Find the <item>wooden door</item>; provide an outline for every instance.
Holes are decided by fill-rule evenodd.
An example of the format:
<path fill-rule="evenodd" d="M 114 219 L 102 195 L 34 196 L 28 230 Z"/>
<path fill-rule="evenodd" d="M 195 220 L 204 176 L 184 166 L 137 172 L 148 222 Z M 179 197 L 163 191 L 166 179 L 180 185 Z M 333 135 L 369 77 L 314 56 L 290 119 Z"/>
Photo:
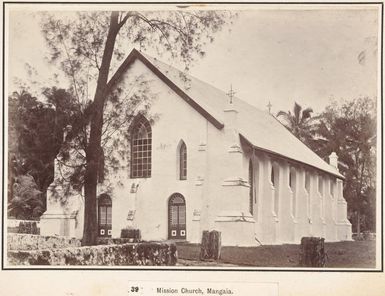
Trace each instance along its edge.
<path fill-rule="evenodd" d="M 169 223 L 168 228 L 169 230 L 168 235 L 169 239 L 186 239 L 186 208 L 185 201 L 184 197 L 180 194 L 174 194 L 169 198 L 168 213 L 168 219 Z"/>
<path fill-rule="evenodd" d="M 99 197 L 98 202 L 98 233 L 100 237 L 111 237 L 112 231 L 112 203 L 111 198 L 106 194 L 104 194 Z"/>

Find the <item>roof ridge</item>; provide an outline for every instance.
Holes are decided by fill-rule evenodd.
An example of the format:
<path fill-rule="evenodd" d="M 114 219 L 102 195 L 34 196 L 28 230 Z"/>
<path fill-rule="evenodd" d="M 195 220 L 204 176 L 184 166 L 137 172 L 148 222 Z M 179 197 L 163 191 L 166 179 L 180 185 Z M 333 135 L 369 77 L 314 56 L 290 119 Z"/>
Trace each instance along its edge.
<path fill-rule="evenodd" d="M 250 140 L 254 147 L 259 148 L 270 153 L 280 155 L 292 160 L 318 169 L 329 174 L 339 177 L 343 177 L 336 169 L 332 167 L 305 144 L 295 136 L 275 117 L 238 97 L 234 97 L 236 106 L 242 114 L 239 117 L 239 134 Z M 222 111 L 225 107 L 227 95 L 224 91 L 171 65 L 133 49 L 114 75 L 108 84 L 110 88 L 124 75 L 122 75 L 133 62 L 138 59 L 151 71 L 170 87 L 173 91 L 217 128 L 221 129 L 225 126 L 221 120 L 224 116 Z M 188 78 L 191 84 L 189 88 L 186 88 L 180 74 Z"/>
<path fill-rule="evenodd" d="M 227 96 L 226 92 L 220 88 L 202 80 L 202 79 L 183 71 L 176 67 L 166 63 L 163 61 L 159 59 L 153 57 L 147 54 L 141 53 L 144 57 L 152 59 L 159 63 L 162 63 L 164 66 L 169 67 L 180 72 L 184 75 L 188 76 L 196 80 L 201 83 L 206 85 L 215 90 L 221 92 L 222 94 Z M 264 112 L 264 111 L 254 105 L 253 105 L 241 98 L 237 96 L 232 97 L 260 112 Z"/>

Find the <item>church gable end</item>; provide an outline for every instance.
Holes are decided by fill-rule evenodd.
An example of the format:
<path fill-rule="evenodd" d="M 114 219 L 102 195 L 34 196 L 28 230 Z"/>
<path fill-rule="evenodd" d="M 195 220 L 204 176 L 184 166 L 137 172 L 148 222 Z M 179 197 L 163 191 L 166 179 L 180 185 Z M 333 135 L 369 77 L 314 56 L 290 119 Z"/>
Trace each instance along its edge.
<path fill-rule="evenodd" d="M 108 88 L 112 89 L 118 81 L 122 78 L 129 67 L 135 60 L 140 60 L 146 67 L 169 87 L 181 98 L 185 101 L 199 113 L 216 127 L 216 128 L 221 129 L 223 128 L 224 124 L 218 120 L 203 108 L 192 98 L 178 86 L 173 82 L 165 75 L 145 57 L 140 52 L 135 49 L 133 49 L 126 59 L 122 64 L 108 83 Z"/>

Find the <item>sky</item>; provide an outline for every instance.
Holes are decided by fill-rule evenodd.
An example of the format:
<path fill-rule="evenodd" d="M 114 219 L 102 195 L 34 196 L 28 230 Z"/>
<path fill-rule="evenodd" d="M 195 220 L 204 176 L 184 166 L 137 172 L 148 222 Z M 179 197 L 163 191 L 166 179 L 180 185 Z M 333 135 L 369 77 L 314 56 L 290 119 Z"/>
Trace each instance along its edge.
<path fill-rule="evenodd" d="M 233 25 L 229 25 L 215 36 L 215 41 L 206 47 L 206 56 L 195 62 L 190 69 L 190 74 L 225 91 L 229 91 L 231 84 L 237 96 L 263 110 L 267 110 L 266 105 L 271 101 L 273 113 L 292 109 L 294 102 L 298 102 L 303 108 L 310 107 L 316 112 L 320 112 L 329 104 L 331 99 L 344 99 L 349 100 L 362 96 L 377 97 L 378 87 L 378 9 L 372 6 L 318 6 L 294 7 L 289 5 L 277 6 L 256 6 L 245 10 L 239 11 Z M 40 30 L 38 13 L 23 10 L 9 12 L 8 53 L 8 79 L 12 91 L 14 78 L 25 79 L 29 63 L 36 71 L 41 80 L 48 78 L 56 69 L 44 60 L 46 49 Z M 172 65 L 183 70 L 182 65 L 175 60 Z M 151 52 L 147 53 L 162 60 Z"/>

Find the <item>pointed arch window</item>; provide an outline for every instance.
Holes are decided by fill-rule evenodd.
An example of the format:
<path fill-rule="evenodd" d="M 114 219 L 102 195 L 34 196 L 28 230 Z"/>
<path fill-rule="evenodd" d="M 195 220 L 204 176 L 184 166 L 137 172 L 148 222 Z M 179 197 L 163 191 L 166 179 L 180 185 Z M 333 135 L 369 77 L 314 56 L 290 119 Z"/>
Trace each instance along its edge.
<path fill-rule="evenodd" d="M 272 165 L 271 169 L 271 173 L 270 180 L 273 186 L 275 186 L 275 175 L 274 168 Z"/>
<path fill-rule="evenodd" d="M 250 187 L 249 190 L 249 212 L 252 214 L 254 214 L 254 170 L 252 161 L 250 158 L 249 165 L 249 183 Z"/>
<path fill-rule="evenodd" d="M 332 198 L 334 198 L 335 192 L 335 188 L 336 180 L 335 178 L 331 178 L 330 181 L 330 194 Z"/>
<path fill-rule="evenodd" d="M 187 149 L 186 145 L 182 140 L 182 142 L 179 149 L 179 179 L 182 180 L 186 180 L 187 178 Z"/>
<path fill-rule="evenodd" d="M 274 190 L 273 209 L 275 214 L 278 215 L 279 213 L 280 193 L 280 182 L 279 184 L 280 177 L 279 175 L 280 173 L 278 164 L 272 164 L 271 169 L 271 174 L 270 176 L 271 180 L 270 180 L 272 185 L 273 185 Z"/>
<path fill-rule="evenodd" d="M 305 172 L 305 188 L 308 194 L 309 192 L 310 194 L 310 174 L 309 172 Z"/>
<path fill-rule="evenodd" d="M 323 220 L 324 219 L 325 209 L 324 210 L 325 205 L 324 200 L 324 185 L 323 176 L 319 175 L 318 178 L 318 189 L 320 196 L 320 216 Z"/>
<path fill-rule="evenodd" d="M 319 192 L 322 197 L 324 193 L 324 189 L 323 178 L 320 174 L 318 177 L 318 192 Z"/>
<path fill-rule="evenodd" d="M 297 216 L 297 176 L 295 168 L 291 167 L 289 171 L 289 186 L 291 190 L 292 193 L 291 210 L 292 215 L 295 217 Z"/>
<path fill-rule="evenodd" d="M 305 188 L 307 195 L 306 194 L 307 206 L 307 214 L 309 219 L 311 218 L 312 214 L 312 201 L 310 191 L 311 191 L 311 187 L 310 172 L 306 171 L 305 174 Z"/>
<path fill-rule="evenodd" d="M 152 146 L 152 134 L 151 127 L 148 121 L 143 116 L 139 115 L 135 120 L 133 126 L 131 130 L 131 178 L 146 178 L 151 177 L 151 168 Z"/>

